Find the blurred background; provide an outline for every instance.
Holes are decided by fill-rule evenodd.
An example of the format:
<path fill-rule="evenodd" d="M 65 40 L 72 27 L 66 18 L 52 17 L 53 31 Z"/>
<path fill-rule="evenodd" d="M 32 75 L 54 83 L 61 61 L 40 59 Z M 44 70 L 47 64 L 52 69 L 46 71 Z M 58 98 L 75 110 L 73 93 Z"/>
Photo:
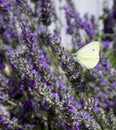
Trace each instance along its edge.
<path fill-rule="evenodd" d="M 85 14 L 96 16 L 95 17 L 95 19 L 98 20 L 99 24 L 99 29 L 102 30 L 103 28 L 103 22 L 99 21 L 99 18 L 102 14 L 103 16 L 103 8 L 105 7 L 109 7 L 107 8 L 112 9 L 114 1 L 112 0 L 88 0 L 90 1 L 84 0 L 71 0 L 75 3 L 75 7 L 78 12 L 82 18 Z M 63 9 L 61 8 L 66 5 L 66 1 L 62 0 L 57 0 L 53 1 L 55 5 L 55 10 L 56 8 L 57 15 L 60 21 L 60 25 L 58 22 L 58 28 L 60 28 L 60 32 L 62 39 L 61 38 L 62 42 L 61 42 L 64 47 L 68 49 L 71 49 L 71 43 L 72 45 L 70 38 L 70 36 L 67 37 L 65 27 L 66 29 L 65 13 Z M 52 23 L 51 27 L 50 25 L 51 30 L 55 30 L 54 29 L 56 25 L 55 25 Z"/>

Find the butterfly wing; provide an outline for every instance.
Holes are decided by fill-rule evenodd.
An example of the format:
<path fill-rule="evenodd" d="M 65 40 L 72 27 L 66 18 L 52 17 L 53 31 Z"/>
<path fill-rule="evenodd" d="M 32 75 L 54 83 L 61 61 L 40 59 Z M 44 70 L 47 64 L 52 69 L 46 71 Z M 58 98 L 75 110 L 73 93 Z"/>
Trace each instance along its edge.
<path fill-rule="evenodd" d="M 100 47 L 100 43 L 98 42 L 92 42 L 86 45 L 80 49 L 79 49 L 75 55 L 76 55 L 76 59 L 78 63 L 79 63 L 84 67 L 88 69 L 91 69 L 95 67 L 99 61 L 99 55 Z"/>

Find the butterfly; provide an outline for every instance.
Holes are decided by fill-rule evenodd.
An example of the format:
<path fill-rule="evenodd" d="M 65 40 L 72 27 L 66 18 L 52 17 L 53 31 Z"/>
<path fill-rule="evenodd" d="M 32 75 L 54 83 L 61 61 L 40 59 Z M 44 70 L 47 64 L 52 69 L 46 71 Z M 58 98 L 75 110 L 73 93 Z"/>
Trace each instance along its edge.
<path fill-rule="evenodd" d="M 74 54 L 73 55 L 74 60 L 77 61 L 80 65 L 81 63 L 81 66 L 87 69 L 91 69 L 95 67 L 99 61 L 99 56 L 100 46 L 100 42 L 96 41 L 94 41 L 86 45 L 81 48 Z"/>

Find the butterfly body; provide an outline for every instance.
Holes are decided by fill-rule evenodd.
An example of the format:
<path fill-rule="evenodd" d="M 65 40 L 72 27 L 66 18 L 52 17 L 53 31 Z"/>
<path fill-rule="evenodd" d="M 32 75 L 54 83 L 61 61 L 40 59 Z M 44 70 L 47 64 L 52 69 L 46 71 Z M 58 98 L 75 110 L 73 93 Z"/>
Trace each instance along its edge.
<path fill-rule="evenodd" d="M 99 61 L 99 55 L 100 47 L 100 43 L 96 41 L 95 41 L 93 42 L 92 42 L 86 45 L 80 49 L 73 55 L 75 60 L 76 61 L 80 64 L 85 68 L 87 69 L 91 69 L 95 67 Z"/>

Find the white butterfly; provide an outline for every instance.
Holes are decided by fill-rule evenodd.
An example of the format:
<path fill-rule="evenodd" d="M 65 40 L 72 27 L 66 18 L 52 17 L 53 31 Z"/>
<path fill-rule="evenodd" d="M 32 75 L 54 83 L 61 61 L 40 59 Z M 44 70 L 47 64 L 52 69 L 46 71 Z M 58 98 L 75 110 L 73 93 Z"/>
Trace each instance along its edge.
<path fill-rule="evenodd" d="M 87 69 L 91 69 L 95 67 L 99 61 L 99 55 L 100 47 L 100 43 L 96 41 L 92 42 L 86 45 L 80 49 L 74 54 L 73 53 L 74 60 L 78 62 L 80 64 L 85 68 Z"/>

